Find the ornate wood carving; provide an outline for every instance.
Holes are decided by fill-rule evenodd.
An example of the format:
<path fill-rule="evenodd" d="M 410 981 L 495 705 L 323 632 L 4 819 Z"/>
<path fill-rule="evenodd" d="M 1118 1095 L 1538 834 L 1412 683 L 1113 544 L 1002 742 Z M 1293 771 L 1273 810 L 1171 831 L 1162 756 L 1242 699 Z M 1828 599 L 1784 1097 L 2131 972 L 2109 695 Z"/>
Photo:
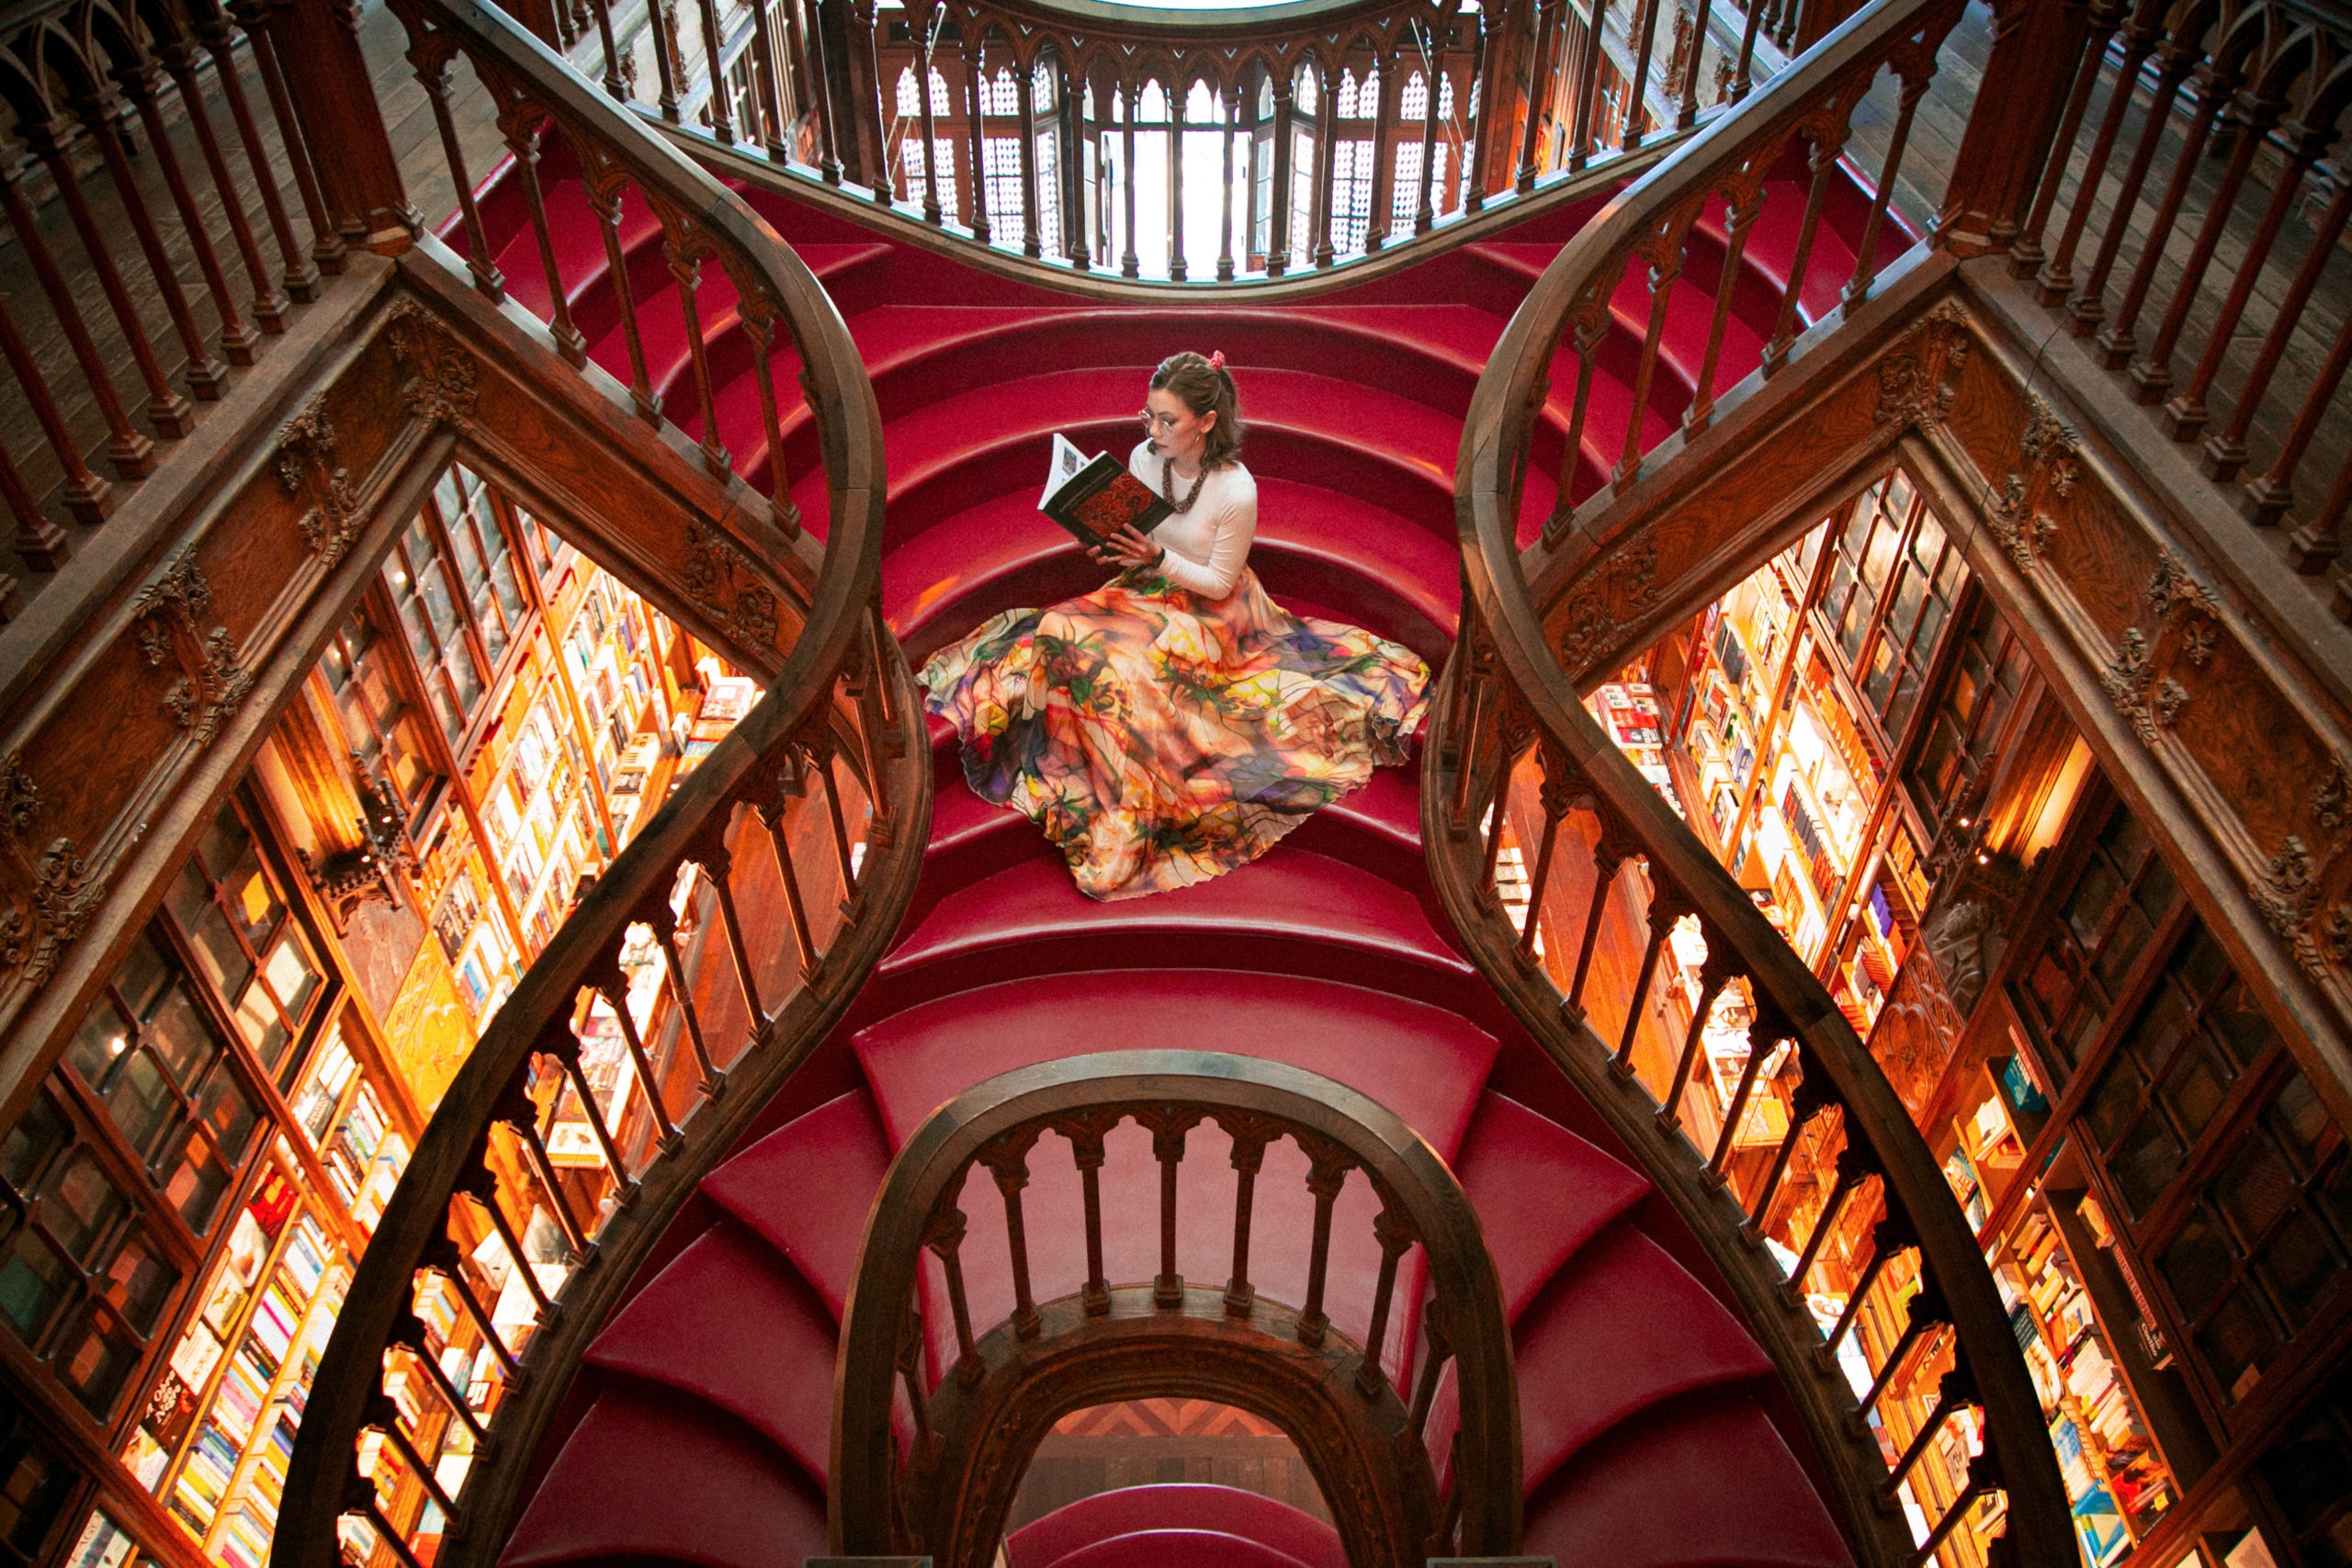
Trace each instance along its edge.
<path fill-rule="evenodd" d="M 449 426 L 463 434 L 472 429 L 478 388 L 478 360 L 460 344 L 443 321 L 412 300 L 401 300 L 391 310 L 385 333 L 396 361 L 409 376 L 401 391 L 412 413 L 421 422 Z"/>
<path fill-rule="evenodd" d="M 209 744 L 253 688 L 254 675 L 239 661 L 237 642 L 224 625 L 204 626 L 212 604 L 212 590 L 190 546 L 175 556 L 162 574 L 141 590 L 131 604 L 141 654 L 152 668 L 178 668 L 183 673 L 164 691 L 161 705 L 198 745 Z"/>
<path fill-rule="evenodd" d="M 297 520 L 298 530 L 319 556 L 322 568 L 331 569 L 346 554 L 364 519 L 360 499 L 350 479 L 349 470 L 335 460 L 336 437 L 322 395 L 285 427 L 279 438 L 277 475 L 281 488 L 289 497 L 311 494 L 315 504 Z"/>

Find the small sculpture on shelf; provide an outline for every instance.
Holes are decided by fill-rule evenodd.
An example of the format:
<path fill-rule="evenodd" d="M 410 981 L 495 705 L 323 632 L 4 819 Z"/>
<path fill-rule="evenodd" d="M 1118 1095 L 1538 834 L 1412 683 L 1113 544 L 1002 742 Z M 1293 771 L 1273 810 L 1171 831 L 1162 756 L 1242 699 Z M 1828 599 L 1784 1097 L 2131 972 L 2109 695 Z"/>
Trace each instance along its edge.
<path fill-rule="evenodd" d="M 319 894 L 328 906 L 339 936 L 345 933 L 352 914 L 362 905 L 375 900 L 398 908 L 402 898 L 401 878 L 417 870 L 416 853 L 408 840 L 406 810 L 388 780 L 370 780 L 360 758 L 352 759 L 357 777 L 356 793 L 361 808 L 356 822 L 361 842 L 332 852 L 314 863 L 307 852 L 297 851 Z"/>

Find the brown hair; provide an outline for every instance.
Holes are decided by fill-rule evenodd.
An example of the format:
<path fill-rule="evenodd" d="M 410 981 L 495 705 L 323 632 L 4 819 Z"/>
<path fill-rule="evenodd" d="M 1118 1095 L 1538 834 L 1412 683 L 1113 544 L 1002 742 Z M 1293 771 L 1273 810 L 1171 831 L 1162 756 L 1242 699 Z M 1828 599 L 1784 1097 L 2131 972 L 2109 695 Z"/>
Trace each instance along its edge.
<path fill-rule="evenodd" d="M 1149 389 L 1171 391 L 1197 417 L 1214 412 L 1217 418 L 1205 434 L 1203 458 L 1204 468 L 1218 468 L 1237 461 L 1244 433 L 1238 413 L 1238 396 L 1230 373 L 1199 354 L 1186 351 L 1167 357 L 1155 369 L 1149 380 Z"/>

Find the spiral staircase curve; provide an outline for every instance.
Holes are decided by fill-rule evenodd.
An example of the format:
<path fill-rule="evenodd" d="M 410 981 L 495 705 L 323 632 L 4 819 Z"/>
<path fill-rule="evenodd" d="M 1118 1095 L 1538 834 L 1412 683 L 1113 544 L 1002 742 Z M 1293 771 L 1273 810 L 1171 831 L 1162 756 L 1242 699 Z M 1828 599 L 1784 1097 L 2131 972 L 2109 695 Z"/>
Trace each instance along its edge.
<path fill-rule="evenodd" d="M 1387 769 L 1239 873 L 1149 899 L 1099 905 L 1081 897 L 1035 828 L 965 788 L 953 733 L 933 723 L 936 803 L 921 885 L 892 948 L 844 1019 L 688 1201 L 599 1335 L 536 1453 L 526 1503 L 498 1558 L 508 1568 L 662 1562 L 751 1568 L 826 1552 L 825 1483 L 838 1332 L 870 1203 L 899 1145 L 935 1106 L 997 1072 L 1110 1045 L 1247 1052 L 1326 1074 L 1395 1110 L 1453 1166 L 1483 1221 L 1512 1320 L 1524 1436 L 1528 1550 L 1573 1562 L 1836 1564 L 1853 1561 L 1778 1375 L 1679 1221 L 1494 998 L 1452 937 L 1423 864 L 1414 771 Z M 1124 452 L 1149 367 L 1176 348 L 1220 349 L 1238 374 L 1261 513 L 1252 566 L 1285 606 L 1368 626 L 1442 662 L 1459 604 L 1451 481 L 1463 416 L 1484 360 L 1527 287 L 1596 203 L 1532 216 L 1496 241 L 1443 248 L 1374 280 L 1276 303 L 1181 289 L 1062 289 L 914 245 L 770 188 L 738 188 L 822 279 L 859 345 L 885 418 L 890 483 L 882 589 L 888 622 L 917 660 L 1007 606 L 1046 603 L 1095 586 L 1102 574 L 1034 510 L 1048 434 Z M 1148 1487 L 1093 1500 L 1085 1523 L 1015 1546 L 1016 1567 L 1309 1560 L 1294 1525 L 1198 1494 Z M 780 451 L 764 451 L 748 347 L 717 276 L 703 282 L 703 321 L 721 440 L 755 485 L 780 457 L 810 520 L 824 516 L 810 427 L 786 420 Z M 1598 488 L 1636 409 L 1625 378 L 1597 379 L 1577 463 L 1562 465 L 1567 410 L 1546 406 L 1521 517 L 1523 544 L 1554 509 L 1563 470 L 1578 498 Z M 649 214 L 624 212 L 621 237 L 652 381 L 695 435 L 688 346 L 663 296 L 677 285 Z M 1758 229 L 1743 249 L 1721 385 L 1751 368 L 1770 330 L 1793 237 Z M 590 357 L 626 380 L 630 369 L 594 223 L 554 224 Z M 1696 374 L 1720 274 L 1686 265 L 1643 422 L 1671 423 Z M 526 309 L 548 304 L 518 181 L 494 174 L 481 194 L 484 232 Z M 1105 1214 L 1133 1213 L 1156 1177 L 1143 1138 L 1111 1145 Z M 1040 1300 L 1076 1287 L 1075 1230 L 1031 1223 Z M 1305 1220 L 1261 1222 L 1262 1292 L 1304 1272 Z M 1335 1239 L 1333 1300 L 1366 1299 L 1377 1251 Z M 1149 1278 L 1152 1231 L 1113 1221 L 1112 1278 Z M 1851 245 L 1869 197 L 1841 181 L 1815 248 Z M 558 148 L 538 169 L 551 214 L 587 212 Z M 1218 1278 L 1219 1230 L 1182 1239 L 1187 1277 Z M 1001 1321 L 1010 1288 L 978 1272 L 972 1280 L 976 1321 Z M 1648 313 L 1629 299 L 1611 325 L 1629 369 Z M 1383 1358 L 1406 1376 L 1417 1325 L 1409 1311 L 1394 1321 Z M 954 1359 L 942 1312 L 928 1313 L 933 1379 Z"/>

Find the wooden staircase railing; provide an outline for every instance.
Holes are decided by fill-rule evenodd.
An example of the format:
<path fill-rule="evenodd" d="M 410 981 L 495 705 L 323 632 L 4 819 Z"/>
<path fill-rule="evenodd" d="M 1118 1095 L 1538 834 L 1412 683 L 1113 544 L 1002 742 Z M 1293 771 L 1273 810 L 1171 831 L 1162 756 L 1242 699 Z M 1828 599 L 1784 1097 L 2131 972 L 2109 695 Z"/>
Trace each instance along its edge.
<path fill-rule="evenodd" d="M 1050 274 L 1172 282 L 1265 282 L 1372 259 L 1487 212 L 1508 223 L 1538 188 L 1584 194 L 1632 175 L 1784 63 L 1783 51 L 1809 43 L 1850 0 L 1702 0 L 1690 7 L 1657 0 L 1524 0 L 1484 6 L 1457 0 L 1381 0 L 1186 17 L 1108 5 L 922 0 L 893 13 L 843 0 L 780 0 L 763 5 L 653 0 L 636 31 L 616 33 L 614 0 L 558 0 L 537 24 L 622 100 L 729 173 L 810 193 L 847 189 L 882 218 L 1003 258 L 1050 261 Z"/>
<path fill-rule="evenodd" d="M 503 1539 L 542 1427 L 558 1406 L 585 1344 L 694 1183 L 837 1019 L 878 958 L 911 894 L 928 829 L 930 767 L 918 693 L 877 607 L 885 479 L 875 395 L 842 322 L 808 269 L 734 197 L 572 74 L 499 10 L 437 0 L 401 0 L 422 73 L 441 78 L 459 53 L 493 94 L 543 242 L 547 229 L 530 157 L 551 129 L 571 142 L 608 219 L 627 196 L 658 215 L 700 368 L 695 285 L 704 259 L 716 259 L 733 283 L 766 411 L 776 523 L 797 537 L 781 456 L 777 386 L 802 386 L 828 487 L 823 558 L 805 612 L 741 581 L 731 539 L 706 539 L 712 597 L 766 633 L 797 617 L 799 633 L 765 697 L 693 773 L 588 892 L 490 1024 L 441 1103 L 361 1262 L 311 1390 L 272 1553 L 281 1564 L 487 1562 Z M 562 279 L 549 276 L 547 348 L 581 367 Z M 617 1036 L 616 1078 L 591 1078 L 582 1045 Z M 494 302 L 506 298 L 475 228 L 472 282 Z M 704 442 L 711 484 L 761 508 L 728 474 L 729 454 Z M 649 1010 L 638 976 L 666 980 L 667 1004 Z M 714 429 L 707 374 L 697 374 L 704 432 Z M 639 357 L 638 413 L 658 423 Z M 469 227 L 471 181 L 454 170 Z"/>
<path fill-rule="evenodd" d="M 1849 310 L 1880 285 L 1884 217 L 1912 114 L 1961 6 L 1952 0 L 1877 0 L 1757 96 L 1719 120 L 1612 203 L 1548 267 L 1506 332 L 1480 380 L 1464 432 L 1455 487 L 1466 582 L 1462 630 L 1434 706 L 1424 755 L 1423 840 L 1442 899 L 1480 966 L 1561 1068 L 1606 1115 L 1707 1245 L 1784 1375 L 1829 1471 L 1858 1552 L 1869 1562 L 1930 1561 L 1955 1530 L 2005 1506 L 2007 1561 L 2059 1567 L 2076 1559 L 2066 1498 L 2033 1386 L 1971 1227 L 1900 1100 L 1826 990 L 1762 913 L 1587 713 L 1564 660 L 1583 673 L 1579 649 L 1549 643 L 1516 547 L 1528 457 L 1551 377 L 1575 367 L 1558 506 L 1543 529 L 1547 545 L 1569 535 L 1578 464 L 1607 468 L 1598 508 L 1634 491 L 1658 446 L 1692 437 L 1709 423 L 1740 245 L 1768 198 L 1765 172 L 1805 151 L 1813 172 L 1777 322 L 1757 377 L 1775 375 L 1801 350 L 1797 310 L 1832 164 L 1850 135 L 1853 108 L 1883 69 L 1900 78 L 1900 118 L 1843 298 Z M 1730 240 L 1713 325 L 1680 431 L 1640 418 L 1659 369 L 1665 300 L 1695 224 L 1720 210 Z M 1672 927 L 1695 917 L 1707 950 L 1691 1024 L 1670 1069 L 1649 1082 L 1634 1067 L 1634 1046 Z M 1641 265 L 1656 302 L 1634 367 L 1634 410 L 1622 444 L 1600 452 L 1587 428 L 1589 396 L 1627 269 Z M 1740 986 L 1747 992 L 1749 1053 L 1718 1125 L 1702 1130 L 1691 1084 L 1705 1021 L 1718 998 Z M 1917 1485 L 1929 1529 L 1917 1545 L 1893 1517 L 1894 1498 L 1951 1419 L 1980 1422 L 1983 1442 L 1964 1478 Z M 1581 927 L 1547 923 L 1549 948 L 1539 951 L 1534 914 L 1569 855 L 1590 854 L 1592 899 Z M 1620 891 L 1647 920 L 1647 946 L 1631 977 L 1594 962 L 1604 912 Z M 1516 927 L 1498 893 L 1498 866 L 1516 813 L 1533 843 L 1530 914 Z M 1852 1382 L 1829 1369 L 1865 1310 L 1892 1312 L 1890 1351 Z M 1816 1258 L 1833 1243 L 1859 1283 L 1819 1328 L 1801 1303 Z M 1753 1111 L 1770 1099 L 1786 1116 L 1769 1165 L 1735 1175 L 1731 1155 Z M 1812 333 L 1836 333 L 1844 312 L 1833 310 Z"/>
<path fill-rule="evenodd" d="M 843 1322 L 831 1451 L 830 1502 L 833 1550 L 854 1558 L 925 1552 L 943 1568 L 985 1568 L 998 1554 L 1005 1518 L 1032 1451 L 1061 1415 L 1106 1400 L 1170 1395 L 1215 1399 L 1266 1416 L 1295 1438 L 1331 1506 L 1351 1562 L 1365 1568 L 1415 1568 L 1429 1556 L 1505 1556 L 1517 1550 L 1521 1526 L 1521 1447 L 1511 1341 L 1496 1272 L 1476 1214 L 1444 1162 L 1391 1111 L 1322 1076 L 1256 1057 L 1162 1049 L 1073 1056 L 1004 1074 L 976 1086 L 933 1113 L 903 1146 L 872 1210 Z M 1100 1179 L 1107 1135 L 1129 1119 L 1148 1132 L 1159 1173 L 1159 1271 L 1151 1283 L 1114 1287 L 1105 1276 Z M 1266 1150 L 1287 1138 L 1306 1156 L 1315 1228 L 1303 1302 L 1275 1303 L 1251 1280 L 1250 1235 Z M 1188 1284 L 1178 1271 L 1179 1176 L 1190 1132 L 1211 1121 L 1229 1137 L 1237 1179 L 1230 1278 L 1220 1287 Z M 1046 1134 L 1066 1141 L 1082 1194 L 1087 1280 L 1079 1292 L 1035 1302 L 1023 1201 Z M 1334 1330 L 1326 1311 L 1336 1200 L 1358 1175 L 1380 1204 L 1372 1227 L 1382 1259 L 1362 1347 Z M 974 1324 L 962 1258 L 969 1220 L 958 1204 L 976 1168 L 986 1168 L 1001 1198 L 1014 1310 L 993 1330 Z M 1417 1247 L 1424 1257 L 1423 1355 L 1403 1354 L 1409 1408 L 1380 1359 L 1398 1308 L 1400 1267 Z M 917 1281 L 928 1251 L 953 1315 L 956 1353 L 934 1382 L 925 1368 Z M 1458 1389 L 1458 1424 L 1450 1436 L 1432 1426 L 1432 1406 L 1449 1366 Z M 899 1384 L 913 1416 L 905 1452 L 893 1416 Z"/>

